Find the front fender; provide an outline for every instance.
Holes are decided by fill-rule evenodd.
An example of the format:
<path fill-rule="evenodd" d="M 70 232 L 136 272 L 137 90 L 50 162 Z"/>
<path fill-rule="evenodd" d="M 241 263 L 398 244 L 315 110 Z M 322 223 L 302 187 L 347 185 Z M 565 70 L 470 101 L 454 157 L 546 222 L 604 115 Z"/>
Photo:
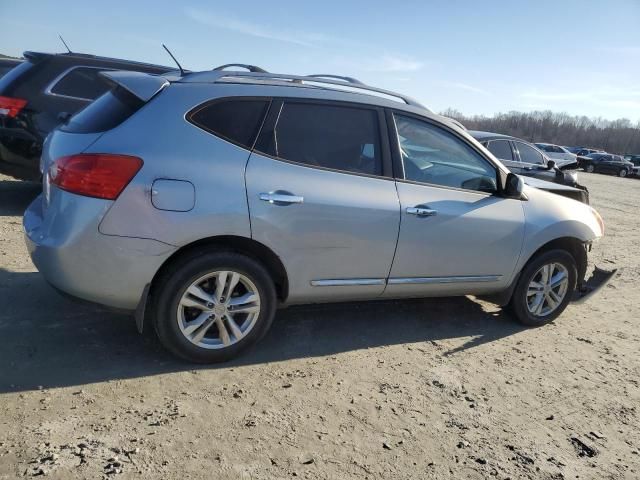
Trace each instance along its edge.
<path fill-rule="evenodd" d="M 580 202 L 545 191 L 527 187 L 525 193 L 529 200 L 524 203 L 525 225 L 525 238 L 523 248 L 515 272 L 519 272 L 535 252 L 549 242 L 564 238 L 572 238 L 584 243 L 589 243 L 601 237 L 603 233 L 597 218 L 592 208 Z"/>

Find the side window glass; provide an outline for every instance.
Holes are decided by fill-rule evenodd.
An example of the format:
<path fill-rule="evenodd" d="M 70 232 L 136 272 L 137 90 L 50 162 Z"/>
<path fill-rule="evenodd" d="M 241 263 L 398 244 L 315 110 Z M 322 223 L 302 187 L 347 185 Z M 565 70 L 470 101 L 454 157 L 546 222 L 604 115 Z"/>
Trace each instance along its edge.
<path fill-rule="evenodd" d="M 512 150 L 510 146 L 508 141 L 504 140 L 491 140 L 488 145 L 488 149 L 496 158 L 504 160 L 514 161 Z"/>
<path fill-rule="evenodd" d="M 406 179 L 419 182 L 466 189 L 470 190 L 494 192 L 497 188 L 496 177 L 497 173 L 494 167 L 469 145 L 454 135 L 443 129 L 429 123 L 400 115 L 394 115 L 401 155 Z"/>
<path fill-rule="evenodd" d="M 78 67 L 71 70 L 54 85 L 49 91 L 53 94 L 88 100 L 93 100 L 110 90 L 111 86 L 106 79 L 98 74 L 106 69 L 100 69 L 88 67 Z"/>
<path fill-rule="evenodd" d="M 524 143 L 520 142 L 516 142 L 517 147 L 520 154 L 520 158 L 523 163 L 536 164 L 540 165 L 544 164 L 544 162 L 542 154 L 534 148 Z"/>
<path fill-rule="evenodd" d="M 382 162 L 377 111 L 371 109 L 322 104 L 284 102 L 273 132 L 268 132 L 268 137 L 260 147 L 263 152 L 274 157 L 307 165 L 355 173 L 374 175 L 382 175 Z"/>
<path fill-rule="evenodd" d="M 224 139 L 248 149 L 252 149 L 269 104 L 269 100 L 239 99 L 227 99 L 229 100 L 215 101 L 197 107 L 186 116 L 189 121 L 199 127 Z"/>

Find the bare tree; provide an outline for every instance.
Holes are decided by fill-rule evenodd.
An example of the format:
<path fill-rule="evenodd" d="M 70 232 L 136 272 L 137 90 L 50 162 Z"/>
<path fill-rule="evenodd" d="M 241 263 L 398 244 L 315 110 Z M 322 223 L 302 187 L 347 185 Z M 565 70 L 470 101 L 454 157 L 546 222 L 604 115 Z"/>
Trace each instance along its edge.
<path fill-rule="evenodd" d="M 457 110 L 450 109 L 443 111 L 442 115 L 458 120 L 470 130 L 479 130 L 505 134 L 521 138 L 531 142 L 542 142 L 570 146 L 581 146 L 601 149 L 614 153 L 622 154 L 631 153 L 640 153 L 640 120 L 635 125 L 628 119 L 624 118 L 611 121 L 599 117 L 591 118 L 584 116 L 572 116 L 566 113 L 557 113 L 549 111 L 518 112 L 498 113 L 491 117 L 482 115 L 466 116 Z"/>

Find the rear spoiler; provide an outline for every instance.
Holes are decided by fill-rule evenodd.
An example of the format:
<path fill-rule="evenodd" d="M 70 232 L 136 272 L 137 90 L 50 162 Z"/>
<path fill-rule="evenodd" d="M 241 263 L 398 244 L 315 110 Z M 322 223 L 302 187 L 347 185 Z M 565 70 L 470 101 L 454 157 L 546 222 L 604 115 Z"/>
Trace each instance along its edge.
<path fill-rule="evenodd" d="M 129 71 L 103 71 L 99 73 L 110 82 L 125 89 L 139 99 L 144 102 L 148 101 L 169 84 L 168 80 L 162 76 L 139 72 Z"/>

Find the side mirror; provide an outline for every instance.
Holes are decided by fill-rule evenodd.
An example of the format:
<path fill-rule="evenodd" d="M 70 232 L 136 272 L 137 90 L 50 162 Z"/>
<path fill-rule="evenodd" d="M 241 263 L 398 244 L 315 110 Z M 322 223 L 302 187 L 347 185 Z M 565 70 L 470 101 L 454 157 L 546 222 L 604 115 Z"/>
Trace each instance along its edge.
<path fill-rule="evenodd" d="M 504 190 L 504 195 L 508 198 L 521 199 L 524 188 L 524 182 L 521 177 L 513 173 L 509 173 L 506 178 Z"/>
<path fill-rule="evenodd" d="M 547 162 L 547 169 L 550 170 L 554 170 L 556 167 L 556 162 L 553 160 L 549 159 Z"/>

